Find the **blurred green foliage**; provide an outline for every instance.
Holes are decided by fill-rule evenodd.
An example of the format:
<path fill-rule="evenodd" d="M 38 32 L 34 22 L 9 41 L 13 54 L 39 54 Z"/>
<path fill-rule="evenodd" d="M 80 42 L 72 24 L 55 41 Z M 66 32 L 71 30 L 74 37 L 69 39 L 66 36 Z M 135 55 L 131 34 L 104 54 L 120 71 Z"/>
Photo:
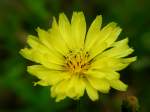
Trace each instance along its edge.
<path fill-rule="evenodd" d="M 96 102 L 92 102 L 88 99 L 86 95 L 81 99 L 80 104 L 80 108 L 81 112 L 119 112 L 122 99 L 125 95 L 134 95 L 138 97 L 140 104 L 141 112 L 150 112 L 150 88 L 149 86 L 150 78 L 150 25 L 150 1 L 148 0 L 0 0 L 0 112 L 55 112 L 75 112 L 77 103 L 71 99 L 67 99 L 59 103 L 55 103 L 54 99 L 51 98 L 49 94 L 49 87 L 42 87 L 38 86 L 34 87 L 32 82 L 38 79 L 30 75 L 26 71 L 26 66 L 31 64 L 30 62 L 22 58 L 18 52 L 22 48 L 25 46 L 26 38 L 28 34 L 36 34 L 35 30 L 38 26 L 47 30 L 50 25 L 52 20 L 52 16 L 57 16 L 61 12 L 65 12 L 68 16 L 70 18 L 73 11 L 84 11 L 86 18 L 88 27 L 97 14 L 103 14 L 103 21 L 104 25 L 109 22 L 114 21 L 118 23 L 123 29 L 123 31 L 119 38 L 123 38 L 128 36 L 130 40 L 130 44 L 135 50 L 134 55 L 138 55 L 138 60 L 126 69 L 120 72 L 122 73 L 121 79 L 129 85 L 129 89 L 126 93 L 116 92 L 115 90 L 111 90 L 111 93 L 107 95 L 101 95 L 100 100 Z"/>

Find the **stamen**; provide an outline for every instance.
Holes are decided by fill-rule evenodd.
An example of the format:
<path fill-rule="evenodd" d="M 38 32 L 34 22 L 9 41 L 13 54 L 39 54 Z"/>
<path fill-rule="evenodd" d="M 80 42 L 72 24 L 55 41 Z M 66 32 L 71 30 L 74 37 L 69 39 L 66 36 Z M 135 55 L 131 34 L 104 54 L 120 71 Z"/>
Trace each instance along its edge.
<path fill-rule="evenodd" d="M 77 73 L 84 74 L 82 73 L 86 70 L 88 70 L 90 63 L 89 64 L 88 59 L 89 55 L 88 52 L 83 52 L 83 50 L 81 50 L 77 52 L 69 51 L 69 54 L 66 56 L 65 61 L 66 59 L 65 64 L 66 62 L 65 67 L 65 69 L 73 73 Z"/>

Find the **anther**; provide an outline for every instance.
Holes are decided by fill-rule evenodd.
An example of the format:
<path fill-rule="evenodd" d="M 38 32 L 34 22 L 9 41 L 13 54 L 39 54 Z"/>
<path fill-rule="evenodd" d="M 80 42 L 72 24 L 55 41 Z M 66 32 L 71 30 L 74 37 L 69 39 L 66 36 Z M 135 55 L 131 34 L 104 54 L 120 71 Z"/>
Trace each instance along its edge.
<path fill-rule="evenodd" d="M 76 52 L 72 52 L 71 50 L 69 51 L 70 53 L 65 57 L 66 61 L 66 69 L 73 73 L 81 73 L 82 74 L 85 69 L 86 71 L 89 67 L 89 63 L 87 59 L 89 55 L 88 52 L 84 52 L 80 51 Z"/>

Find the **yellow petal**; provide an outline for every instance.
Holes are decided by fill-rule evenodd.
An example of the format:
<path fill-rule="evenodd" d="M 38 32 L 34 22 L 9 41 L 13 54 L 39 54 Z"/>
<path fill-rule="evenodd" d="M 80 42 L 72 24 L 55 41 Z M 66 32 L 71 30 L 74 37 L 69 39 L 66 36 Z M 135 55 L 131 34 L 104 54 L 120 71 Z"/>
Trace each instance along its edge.
<path fill-rule="evenodd" d="M 89 69 L 89 70 L 84 72 L 85 75 L 97 78 L 104 78 L 106 75 L 98 70 L 93 69 Z"/>
<path fill-rule="evenodd" d="M 82 77 L 79 77 L 79 74 L 75 74 L 77 75 L 73 75 L 71 78 L 69 84 L 68 82 L 68 86 L 67 95 L 72 98 L 77 99 L 81 96 L 83 96 L 85 88 L 85 84 Z"/>
<path fill-rule="evenodd" d="M 57 95 L 61 94 L 65 94 L 68 86 L 68 80 L 64 80 L 60 81 L 56 86 L 55 84 L 55 90 L 56 94 L 59 94 Z"/>
<path fill-rule="evenodd" d="M 111 61 L 110 58 L 104 57 L 105 56 L 101 57 L 103 56 L 94 58 L 91 64 L 91 69 L 103 69 L 104 67 L 104 69 L 108 68 L 108 63 L 112 62 Z M 109 60 L 109 61 L 108 62 L 108 60 Z"/>
<path fill-rule="evenodd" d="M 68 86 L 65 88 L 67 88 L 66 92 L 67 96 L 69 96 L 71 98 L 75 98 L 79 95 L 78 94 L 77 95 L 78 91 L 76 91 L 77 82 L 78 80 L 78 76 L 76 75 L 72 75 L 70 80 L 68 82 Z"/>
<path fill-rule="evenodd" d="M 108 68 L 104 68 L 106 69 L 98 69 L 88 70 L 86 73 L 87 78 L 88 76 L 91 77 L 101 79 L 105 79 L 103 78 L 110 80 L 115 79 L 119 79 L 120 78 L 120 74 L 119 73 L 112 70 Z"/>
<path fill-rule="evenodd" d="M 43 29 L 38 28 L 37 31 L 39 36 L 39 40 L 52 51 L 54 52 L 58 51 L 60 53 L 64 55 L 66 55 L 68 51 L 68 49 L 65 43 L 65 42 L 61 36 L 59 31 L 58 29 L 58 25 L 57 28 L 53 28 L 54 25 L 52 25 L 52 28 L 50 32 L 42 30 Z M 57 24 L 55 18 L 53 21 L 53 24 Z"/>
<path fill-rule="evenodd" d="M 83 12 L 74 12 L 72 16 L 71 25 L 72 32 L 74 39 L 75 37 L 76 46 L 78 49 L 83 48 L 85 38 L 86 30 L 86 23 L 85 18 Z"/>
<path fill-rule="evenodd" d="M 116 42 L 111 46 L 114 47 L 110 49 L 105 51 L 106 52 L 102 53 L 103 54 L 98 57 L 99 58 L 105 56 L 109 57 L 113 57 L 117 58 L 124 57 L 130 54 L 134 51 L 132 48 L 129 48 L 128 43 L 128 39 L 127 38 L 120 41 Z"/>
<path fill-rule="evenodd" d="M 75 48 L 75 44 L 74 39 L 71 32 L 71 27 L 70 23 L 68 19 L 64 13 L 61 13 L 59 16 L 59 30 L 63 39 L 64 39 L 68 47 L 71 49 Z"/>
<path fill-rule="evenodd" d="M 37 82 L 34 82 L 34 86 L 38 85 L 45 86 L 49 86 L 49 83 L 45 81 L 41 80 Z"/>
<path fill-rule="evenodd" d="M 86 80 L 84 80 L 84 82 L 86 86 L 86 91 L 89 97 L 92 101 L 95 101 L 99 99 L 99 96 L 97 90 L 92 87 L 90 83 Z"/>
<path fill-rule="evenodd" d="M 66 92 L 66 95 L 71 98 L 74 99 L 76 99 L 77 95 L 76 90 L 75 92 L 75 87 L 73 87 L 69 88 Z"/>
<path fill-rule="evenodd" d="M 127 58 L 115 59 L 115 60 L 110 62 L 109 64 L 109 68 L 112 68 L 112 70 L 119 71 L 125 68 L 131 63 L 135 61 L 136 61 L 136 57 L 130 57 L 132 58 Z"/>
<path fill-rule="evenodd" d="M 53 85 L 64 79 L 65 79 L 69 78 L 70 74 L 69 76 L 67 72 L 56 71 L 52 70 L 46 68 L 41 65 L 31 65 L 33 66 L 28 66 L 27 69 L 28 72 L 33 75 L 44 81 L 50 83 L 48 84 Z"/>
<path fill-rule="evenodd" d="M 104 69 L 106 70 L 101 70 L 101 73 L 102 71 L 105 75 L 105 78 L 109 80 L 119 79 L 120 78 L 120 74 L 119 73 L 114 71 L 110 69 Z"/>
<path fill-rule="evenodd" d="M 59 54 L 56 52 L 54 52 L 49 49 L 42 44 L 37 40 L 39 39 L 34 36 L 31 36 L 31 34 L 28 38 L 27 43 L 32 47 L 30 48 L 34 49 L 34 51 L 38 52 L 38 53 L 43 55 L 45 58 L 49 58 L 52 63 L 54 63 L 62 65 L 63 63 L 62 57 L 63 58 L 60 54 Z"/>
<path fill-rule="evenodd" d="M 111 45 L 117 38 L 121 31 L 121 30 L 118 26 L 117 28 L 115 23 L 111 23 L 109 24 L 101 30 L 100 34 L 97 35 L 99 35 L 99 39 L 96 41 L 89 51 L 90 55 L 91 55 L 90 57 L 92 58 L 99 54 L 107 48 L 111 46 Z"/>
<path fill-rule="evenodd" d="M 108 93 L 110 89 L 110 87 L 109 82 L 105 79 L 100 79 L 92 77 L 87 77 L 88 80 L 93 87 L 101 92 L 106 93 Z"/>
<path fill-rule="evenodd" d="M 53 97 L 53 98 L 57 96 L 57 94 L 55 90 L 57 84 L 53 85 L 50 87 L 51 97 Z"/>
<path fill-rule="evenodd" d="M 63 37 L 60 32 L 58 25 L 55 18 L 53 18 L 52 28 L 50 32 L 51 39 L 51 43 L 57 51 L 58 51 L 64 55 L 66 55 L 67 54 L 69 49 L 66 42 L 65 41 Z"/>
<path fill-rule="evenodd" d="M 111 34 L 109 36 L 105 41 L 107 43 L 107 47 L 111 47 L 109 46 L 111 45 L 116 41 L 122 30 L 120 27 L 117 27 L 113 29 Z"/>
<path fill-rule="evenodd" d="M 128 86 L 121 81 L 119 80 L 111 80 L 110 83 L 111 87 L 118 90 L 122 91 L 126 91 Z"/>
<path fill-rule="evenodd" d="M 137 59 L 136 55 L 135 57 L 127 58 L 123 58 L 121 61 L 124 63 L 129 63 L 133 62 L 137 60 Z"/>
<path fill-rule="evenodd" d="M 63 63 L 56 64 L 58 63 L 54 62 L 55 61 L 50 58 L 52 57 L 48 55 L 50 54 L 42 53 L 38 52 L 37 50 L 33 49 L 23 48 L 25 49 L 21 49 L 20 54 L 24 57 L 34 62 L 39 63 L 46 67 L 50 69 L 59 70 L 63 70 L 63 65 L 62 67 Z"/>
<path fill-rule="evenodd" d="M 61 82 L 55 85 L 54 85 L 50 88 L 51 96 L 52 97 L 56 97 L 56 100 L 54 101 L 58 102 L 66 98 L 65 91 L 66 90 L 65 87 L 64 82 L 66 81 L 61 81 Z"/>
<path fill-rule="evenodd" d="M 79 97 L 84 95 L 85 88 L 85 84 L 82 78 L 78 78 L 78 79 L 75 86 L 76 93 L 78 94 L 77 97 L 78 99 Z"/>
<path fill-rule="evenodd" d="M 101 57 L 95 59 L 95 61 L 93 61 L 91 65 L 91 69 L 107 69 L 105 70 L 110 69 L 112 69 L 114 71 L 118 71 L 123 69 L 127 67 L 128 65 L 136 60 L 136 57 L 128 58 L 121 58 L 107 57 L 110 56 L 111 54 L 110 55 Z"/>
<path fill-rule="evenodd" d="M 56 101 L 58 102 L 66 97 L 67 95 L 69 84 L 68 86 L 69 82 L 68 84 L 69 80 L 64 80 L 62 81 L 61 81 L 55 85 L 51 87 L 51 95 L 52 97 L 56 97 Z M 72 90 L 71 92 L 73 92 Z"/>
<path fill-rule="evenodd" d="M 55 101 L 58 102 L 59 102 L 67 97 L 65 95 L 61 95 L 61 94 L 57 96 Z"/>
<path fill-rule="evenodd" d="M 37 30 L 39 39 L 39 41 L 42 41 L 40 42 L 47 46 L 50 50 L 53 50 L 50 42 L 50 34 L 46 31 L 42 29 L 41 30 L 38 26 Z"/>
<path fill-rule="evenodd" d="M 106 40 L 111 33 L 114 28 L 116 27 L 116 23 L 112 22 L 110 23 L 103 28 L 99 31 L 98 31 L 95 33 L 96 37 L 94 41 L 93 43 L 92 41 L 92 47 L 91 45 L 89 50 L 88 48 L 87 51 L 90 50 L 94 49 L 94 48 L 96 44 L 100 44 Z M 94 37 L 89 37 L 92 38 Z M 85 47 L 85 49 L 86 49 L 86 48 Z"/>
<path fill-rule="evenodd" d="M 95 59 L 95 61 L 93 61 L 91 65 L 91 69 L 93 69 L 98 73 L 96 74 L 101 74 L 108 79 L 117 79 L 121 76 L 116 72 L 115 72 L 119 67 L 120 69 L 120 64 L 123 64 L 119 61 L 119 62 L 115 60 L 119 60 L 120 59 L 114 59 L 114 60 L 110 58 L 104 57 L 99 58 Z"/>
<path fill-rule="evenodd" d="M 86 39 L 85 42 L 85 48 L 87 52 L 90 48 L 91 48 L 95 41 L 97 41 L 97 40 L 99 37 L 100 29 L 102 25 L 102 16 L 100 15 L 99 17 L 98 15 L 92 23 L 87 33 Z"/>
<path fill-rule="evenodd" d="M 32 51 L 31 53 L 31 50 L 27 48 L 23 48 L 25 49 L 21 49 L 19 52 L 23 57 L 37 63 L 41 63 L 40 62 L 37 58 L 34 58 L 33 53 Z"/>

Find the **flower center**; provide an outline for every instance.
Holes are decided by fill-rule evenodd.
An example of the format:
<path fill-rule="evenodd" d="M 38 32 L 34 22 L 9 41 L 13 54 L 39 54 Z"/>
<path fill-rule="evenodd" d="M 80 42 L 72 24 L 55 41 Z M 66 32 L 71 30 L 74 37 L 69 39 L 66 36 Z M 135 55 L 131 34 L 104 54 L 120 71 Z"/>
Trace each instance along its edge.
<path fill-rule="evenodd" d="M 70 53 L 68 53 L 68 54 L 65 58 L 65 69 L 72 73 L 78 73 L 82 74 L 84 71 L 88 70 L 88 69 L 90 65 L 89 61 L 88 63 L 88 59 L 89 55 L 88 52 L 85 52 L 81 50 L 81 51 L 76 52 L 70 51 Z"/>

